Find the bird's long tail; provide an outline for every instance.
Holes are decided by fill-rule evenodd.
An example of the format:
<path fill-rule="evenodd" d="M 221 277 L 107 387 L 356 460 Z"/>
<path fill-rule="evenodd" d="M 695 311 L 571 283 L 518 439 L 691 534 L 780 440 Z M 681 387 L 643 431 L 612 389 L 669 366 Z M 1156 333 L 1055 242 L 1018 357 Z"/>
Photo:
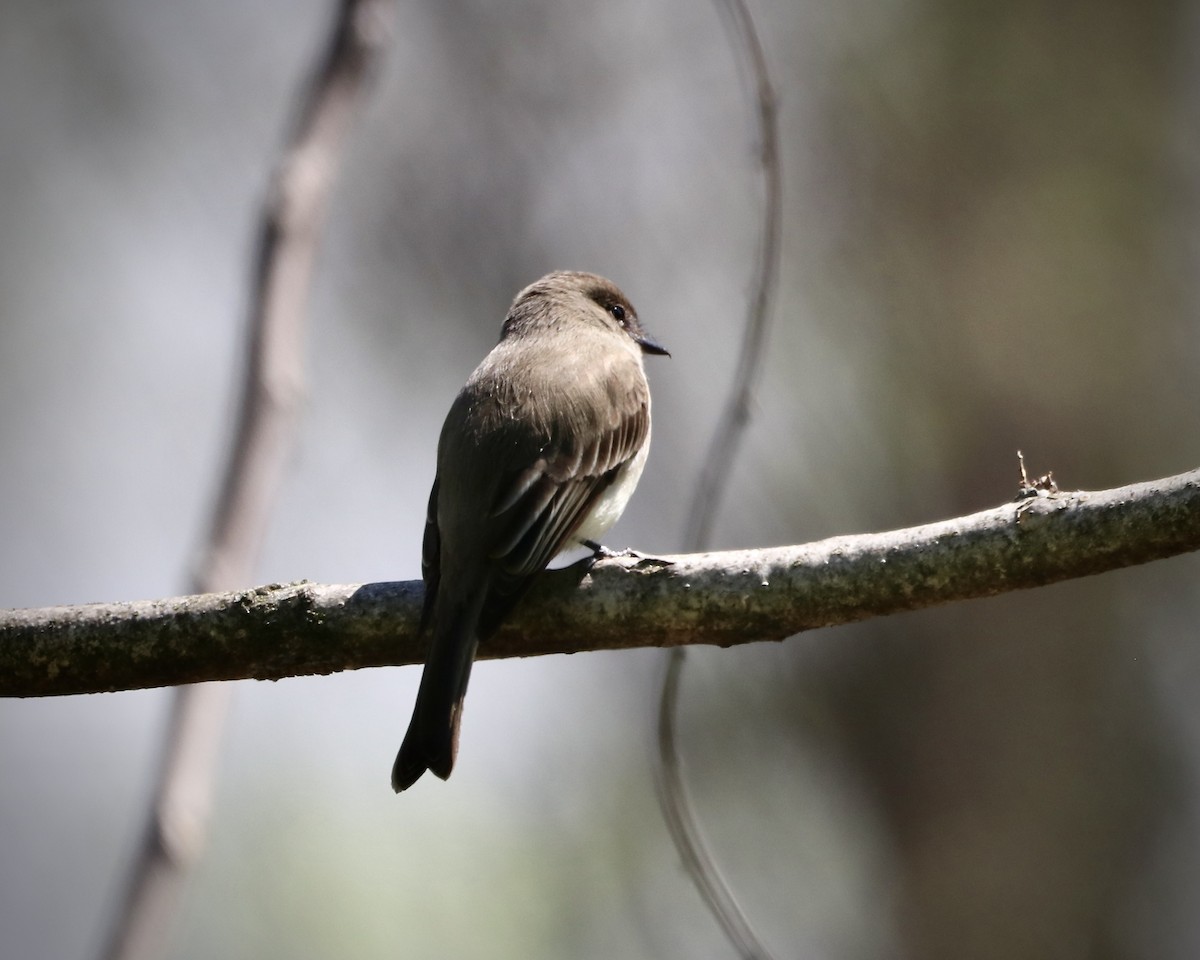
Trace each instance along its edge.
<path fill-rule="evenodd" d="M 428 770 L 443 780 L 449 777 L 455 761 L 462 707 L 478 642 L 477 633 L 478 610 L 469 604 L 454 614 L 447 626 L 435 622 L 430 652 L 422 676 L 412 717 L 392 770 L 392 786 L 397 793 L 407 789 Z"/>

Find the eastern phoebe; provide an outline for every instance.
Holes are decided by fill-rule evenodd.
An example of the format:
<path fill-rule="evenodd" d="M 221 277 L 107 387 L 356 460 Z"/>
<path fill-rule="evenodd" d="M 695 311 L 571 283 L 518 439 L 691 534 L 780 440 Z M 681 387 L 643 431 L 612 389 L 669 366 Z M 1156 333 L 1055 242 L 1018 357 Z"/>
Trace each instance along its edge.
<path fill-rule="evenodd" d="M 453 403 L 442 429 L 423 542 L 422 571 L 426 591 L 420 628 L 433 634 L 411 721 L 391 774 L 396 792 L 409 788 L 427 769 L 446 780 L 454 765 L 464 695 L 478 643 L 492 636 L 549 561 L 564 549 L 582 544 L 599 552 L 598 541 L 620 516 L 640 477 L 648 452 L 651 429 L 650 396 L 642 354 L 668 354 L 643 329 L 630 302 L 616 286 L 601 276 L 557 271 L 519 292 L 504 322 L 499 342 L 473 373 Z"/>

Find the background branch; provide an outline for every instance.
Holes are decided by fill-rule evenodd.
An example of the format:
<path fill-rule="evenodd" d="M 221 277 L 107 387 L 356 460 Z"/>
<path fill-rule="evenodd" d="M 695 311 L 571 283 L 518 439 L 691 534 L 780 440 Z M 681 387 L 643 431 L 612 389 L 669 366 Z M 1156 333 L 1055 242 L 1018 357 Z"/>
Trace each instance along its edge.
<path fill-rule="evenodd" d="M 781 249 L 783 198 L 776 97 L 767 60 L 753 17 L 745 0 L 716 0 L 732 50 L 749 71 L 764 190 L 757 267 L 732 386 L 696 482 L 686 521 L 684 550 L 705 550 L 750 417 L 753 395 L 761 377 L 773 294 L 778 280 Z M 668 653 L 660 689 L 657 728 L 656 788 L 664 819 L 684 866 L 712 914 L 741 960 L 769 960 L 770 954 L 751 926 L 706 845 L 684 781 L 675 720 L 686 651 L 679 646 Z"/>
<path fill-rule="evenodd" d="M 699 643 L 723 645 L 783 639 L 802 631 L 1055 583 L 1200 549 L 1200 472 L 1099 492 L 1067 492 L 1024 500 L 960 518 L 887 533 L 837 537 L 807 545 L 677 556 L 668 564 L 631 558 L 579 563 L 543 576 L 515 618 L 481 649 L 481 658 L 494 658 Z M 119 690 L 210 680 L 267 679 L 421 662 L 424 652 L 415 634 L 423 588 L 415 582 L 356 585 L 295 584 L 169 600 L 8 611 L 0 615 L 0 696 L 38 696 Z"/>
<path fill-rule="evenodd" d="M 333 25 L 330 39 L 309 83 L 292 136 L 270 184 L 257 243 L 249 315 L 247 356 L 237 428 L 225 468 L 205 550 L 191 581 L 196 592 L 226 590 L 251 581 L 291 447 L 303 390 L 303 325 L 319 232 L 351 118 L 368 69 L 385 40 L 392 5 L 382 0 L 342 0 Z M 203 684 L 177 690 L 172 705 L 156 787 L 140 847 L 101 956 L 107 958 L 150 958 L 162 955 L 187 873 L 204 846 L 220 740 L 229 701 L 229 687 Z"/>

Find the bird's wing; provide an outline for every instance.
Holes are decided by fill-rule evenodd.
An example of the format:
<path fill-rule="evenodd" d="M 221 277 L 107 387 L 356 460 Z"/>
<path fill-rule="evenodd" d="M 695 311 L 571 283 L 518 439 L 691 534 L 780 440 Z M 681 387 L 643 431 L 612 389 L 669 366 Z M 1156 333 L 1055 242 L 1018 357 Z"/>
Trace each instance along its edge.
<path fill-rule="evenodd" d="M 429 498 L 422 547 L 421 568 L 425 591 L 419 632 L 423 634 L 430 625 L 440 578 L 440 563 L 441 541 L 437 518 L 438 499 L 440 479 L 435 477 Z"/>
<path fill-rule="evenodd" d="M 640 390 L 621 405 L 610 421 L 585 431 L 550 430 L 550 442 L 544 445 L 531 465 L 501 484 L 491 511 L 490 588 L 479 626 L 484 637 L 505 617 L 526 590 L 532 580 L 566 544 L 593 509 L 622 467 L 636 456 L 647 439 L 649 428 L 649 396 Z"/>

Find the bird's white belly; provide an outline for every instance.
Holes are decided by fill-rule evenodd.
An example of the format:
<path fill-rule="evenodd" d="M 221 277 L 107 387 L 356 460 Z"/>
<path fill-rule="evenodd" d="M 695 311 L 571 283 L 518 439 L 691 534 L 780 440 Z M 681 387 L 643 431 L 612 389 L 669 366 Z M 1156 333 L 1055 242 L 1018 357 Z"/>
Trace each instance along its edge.
<path fill-rule="evenodd" d="M 623 466 L 617 476 L 573 535 L 573 545 L 589 540 L 598 543 L 622 514 L 639 481 L 648 455 L 650 441 L 648 436 L 635 456 Z"/>

